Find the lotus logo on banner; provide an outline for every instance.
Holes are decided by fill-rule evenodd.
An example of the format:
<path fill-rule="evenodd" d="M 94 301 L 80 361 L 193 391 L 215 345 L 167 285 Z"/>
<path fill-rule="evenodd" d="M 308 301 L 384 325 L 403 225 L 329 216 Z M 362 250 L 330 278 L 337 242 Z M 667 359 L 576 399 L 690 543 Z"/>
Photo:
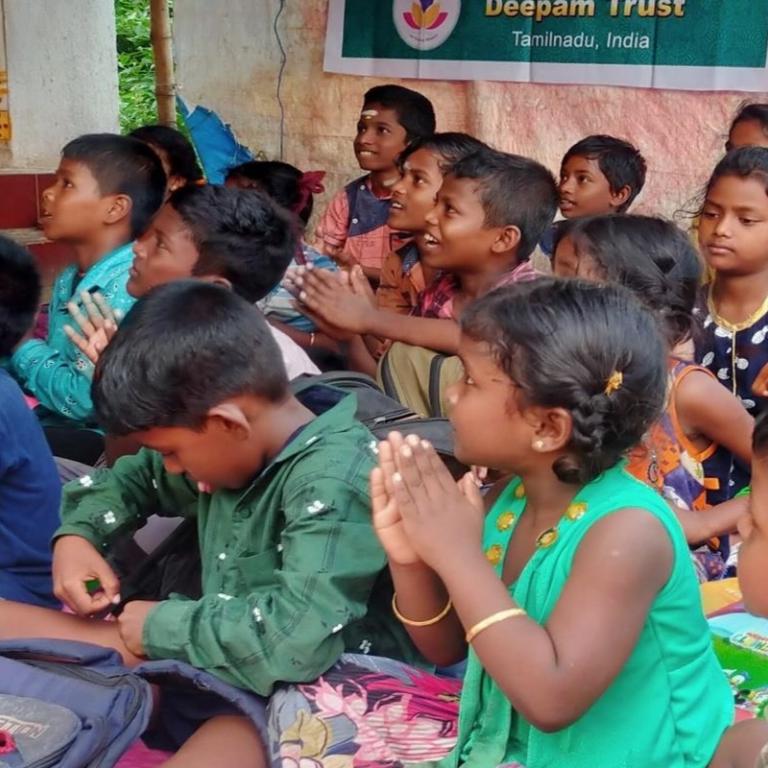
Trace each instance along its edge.
<path fill-rule="evenodd" d="M 454 31 L 460 15 L 461 7 L 461 0 L 395 0 L 393 4 L 394 24 L 401 38 L 412 48 L 423 51 L 435 49 L 444 43 Z"/>

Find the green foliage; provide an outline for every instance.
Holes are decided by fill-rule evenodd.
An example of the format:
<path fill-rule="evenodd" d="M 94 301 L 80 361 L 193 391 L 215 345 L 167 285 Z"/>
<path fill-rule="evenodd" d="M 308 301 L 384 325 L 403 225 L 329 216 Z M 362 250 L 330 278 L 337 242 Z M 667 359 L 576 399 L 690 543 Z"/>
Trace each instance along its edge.
<path fill-rule="evenodd" d="M 154 91 L 154 68 L 150 36 L 150 17 L 149 0 L 115 0 L 116 32 L 118 63 L 120 110 L 120 125 L 122 132 L 126 133 L 141 125 L 157 122 L 157 110 Z"/>

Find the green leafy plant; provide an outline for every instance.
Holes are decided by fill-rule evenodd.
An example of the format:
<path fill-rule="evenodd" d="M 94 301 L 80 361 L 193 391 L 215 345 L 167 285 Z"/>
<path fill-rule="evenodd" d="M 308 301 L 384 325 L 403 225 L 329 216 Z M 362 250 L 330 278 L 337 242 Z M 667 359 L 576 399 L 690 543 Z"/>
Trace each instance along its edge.
<path fill-rule="evenodd" d="M 118 65 L 120 109 L 120 125 L 122 132 L 126 133 L 141 125 L 157 122 L 157 110 L 154 91 L 154 68 L 150 35 L 150 12 L 148 0 L 115 0 L 116 34 Z"/>

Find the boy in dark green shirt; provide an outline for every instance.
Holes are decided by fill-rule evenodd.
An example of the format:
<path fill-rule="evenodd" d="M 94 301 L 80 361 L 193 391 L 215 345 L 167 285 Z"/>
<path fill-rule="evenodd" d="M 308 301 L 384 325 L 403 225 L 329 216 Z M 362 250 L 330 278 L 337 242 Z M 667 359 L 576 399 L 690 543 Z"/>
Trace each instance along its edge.
<path fill-rule="evenodd" d="M 101 424 L 113 435 L 133 434 L 145 447 L 140 453 L 67 486 L 54 552 L 54 586 L 57 593 L 80 617 L 0 602 L 0 637 L 57 637 L 95 642 L 117 648 L 129 664 L 147 658 L 183 661 L 230 683 L 266 697 L 278 681 L 311 681 L 332 666 L 346 649 L 412 660 L 416 655 L 390 610 L 391 588 L 382 574 L 386 558 L 371 528 L 368 477 L 375 455 L 374 437 L 354 418 L 355 400 L 345 397 L 318 415 L 289 393 L 280 353 L 258 311 L 238 296 L 214 284 L 184 281 L 161 286 L 135 306 L 100 359 L 94 375 L 94 405 Z M 102 556 L 114 541 L 139 527 L 156 507 L 197 518 L 202 562 L 203 597 L 197 601 L 173 597 L 161 602 L 134 601 L 126 604 L 116 623 L 88 618 L 120 602 L 118 581 Z M 216 762 L 223 764 L 220 737 L 228 746 L 238 741 L 242 726 L 224 718 L 217 731 L 214 716 L 193 737 L 198 757 L 215 742 Z M 328 406 L 335 390 L 309 388 L 308 399 Z M 257 750 L 256 729 L 252 728 L 242 750 Z M 92 595 L 86 583 L 98 578 L 103 591 Z M 243 762 L 241 750 L 236 764 L 260 766 L 263 762 Z"/>

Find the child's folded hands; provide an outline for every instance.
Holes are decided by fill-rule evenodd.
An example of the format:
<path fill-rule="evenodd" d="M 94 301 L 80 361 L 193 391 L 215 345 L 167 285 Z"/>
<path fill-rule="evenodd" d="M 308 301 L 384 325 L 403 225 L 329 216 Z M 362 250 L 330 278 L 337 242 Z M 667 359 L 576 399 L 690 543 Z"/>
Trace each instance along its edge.
<path fill-rule="evenodd" d="M 474 478 L 469 472 L 457 484 L 430 443 L 412 435 L 404 439 L 395 432 L 388 439 L 389 448 L 379 449 L 379 469 L 390 507 L 396 508 L 399 521 L 396 530 L 399 535 L 401 552 L 405 541 L 414 555 L 439 573 L 464 557 L 477 555 L 481 550 L 484 504 Z M 380 507 L 379 521 L 386 521 L 386 507 Z M 383 527 L 374 522 L 381 539 Z M 381 486 L 372 489 L 381 495 Z M 382 540 L 386 550 L 388 545 Z"/>

